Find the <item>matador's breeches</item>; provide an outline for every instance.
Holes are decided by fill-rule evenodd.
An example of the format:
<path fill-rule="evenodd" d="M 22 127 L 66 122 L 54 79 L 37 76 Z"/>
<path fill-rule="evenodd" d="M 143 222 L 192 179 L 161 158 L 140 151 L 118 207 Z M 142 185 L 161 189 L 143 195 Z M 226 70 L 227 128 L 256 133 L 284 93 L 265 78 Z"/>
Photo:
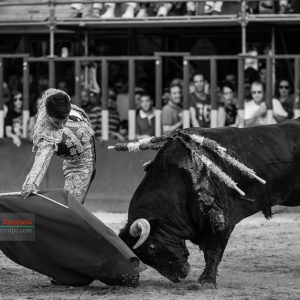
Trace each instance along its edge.
<path fill-rule="evenodd" d="M 71 193 L 74 198 L 78 201 L 82 203 L 84 202 L 85 198 L 90 186 L 95 166 L 94 154 L 92 149 L 86 149 L 85 157 L 77 160 L 64 160 L 63 165 L 63 170 L 65 181 L 64 189 L 70 193 Z"/>

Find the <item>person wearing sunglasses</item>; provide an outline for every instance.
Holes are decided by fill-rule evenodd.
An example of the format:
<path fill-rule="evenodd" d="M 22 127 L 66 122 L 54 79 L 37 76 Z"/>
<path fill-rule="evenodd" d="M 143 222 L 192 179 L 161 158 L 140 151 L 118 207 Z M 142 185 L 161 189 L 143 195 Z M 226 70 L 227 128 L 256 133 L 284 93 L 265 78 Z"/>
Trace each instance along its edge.
<path fill-rule="evenodd" d="M 276 99 L 278 99 L 282 106 L 285 111 L 286 111 L 287 115 L 286 117 L 282 118 L 279 116 L 274 115 L 274 117 L 278 123 L 286 119 L 292 119 L 294 116 L 294 110 L 293 112 L 294 104 L 294 95 L 291 94 L 291 87 L 289 81 L 286 79 L 281 79 L 279 82 L 278 87 L 278 91 Z"/>
<path fill-rule="evenodd" d="M 267 108 L 266 104 L 264 100 L 264 91 L 263 84 L 260 82 L 256 81 L 251 84 L 251 100 L 250 100 L 245 103 L 244 112 L 244 126 L 247 127 L 266 124 L 266 116 Z"/>
<path fill-rule="evenodd" d="M 65 179 L 64 189 L 75 198 L 74 199 L 83 204 L 87 193 L 95 174 L 95 159 L 94 132 L 87 114 L 80 108 L 72 104 L 69 95 L 61 90 L 51 88 L 46 90 L 41 99 L 33 136 L 33 149 L 36 153 L 34 163 L 24 182 L 22 189 L 22 194 L 27 197 L 38 192 L 38 188 L 48 168 L 51 159 L 54 154 L 63 160 L 63 171 Z"/>

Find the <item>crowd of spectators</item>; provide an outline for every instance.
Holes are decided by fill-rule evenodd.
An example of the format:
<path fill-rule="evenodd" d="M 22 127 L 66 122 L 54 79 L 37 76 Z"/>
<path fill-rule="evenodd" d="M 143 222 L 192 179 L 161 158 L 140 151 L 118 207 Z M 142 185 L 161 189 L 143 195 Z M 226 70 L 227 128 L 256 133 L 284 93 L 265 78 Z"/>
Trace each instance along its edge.
<path fill-rule="evenodd" d="M 71 5 L 72 12 L 71 16 L 76 18 L 91 17 L 106 19 L 109 19 L 117 17 L 126 18 L 141 18 L 157 16 L 158 17 L 174 16 L 187 15 L 185 16 L 202 15 L 229 14 L 239 14 L 241 10 L 241 3 L 234 1 L 204 1 L 172 2 L 161 2 L 159 3 L 143 2 L 111 3 L 112 2 L 100 3 L 96 1 L 91 5 L 89 4 L 75 3 Z M 265 0 L 263 1 L 247 1 L 246 8 L 248 13 L 253 14 L 272 14 L 276 13 L 281 14 L 296 13 L 300 13 L 300 6 L 299 1 L 293 0 Z"/>
<path fill-rule="evenodd" d="M 231 76 L 226 76 L 219 89 L 218 86 L 218 96 L 217 127 L 229 126 L 234 127 L 247 127 L 261 125 L 265 125 L 268 123 L 278 123 L 294 117 L 294 98 L 289 80 L 281 78 L 278 82 L 278 87 L 275 96 L 272 100 L 272 113 L 271 120 L 267 120 L 267 108 L 265 96 L 265 84 L 261 81 L 254 81 L 250 82 L 246 79 L 249 86 L 245 84 L 244 116 L 240 116 L 238 112 L 239 110 L 236 94 L 235 85 L 235 77 Z M 203 74 L 197 73 L 192 76 L 193 88 L 189 95 L 191 127 L 199 127 L 208 128 L 211 124 L 211 104 L 209 92 L 207 93 L 204 87 L 207 83 Z M 169 101 L 162 110 L 162 118 L 163 132 L 166 133 L 182 127 L 182 97 L 180 102 L 174 95 L 181 95 L 182 88 L 176 84 L 176 94 L 174 94 L 174 85 L 171 83 Z"/>
<path fill-rule="evenodd" d="M 239 110 L 237 98 L 237 79 L 235 74 L 228 73 L 220 83 L 217 92 L 218 99 L 217 118 L 217 126 L 245 127 L 280 122 L 294 117 L 294 103 L 295 99 L 290 81 L 285 78 L 278 80 L 272 103 L 272 120 L 267 119 L 267 108 L 265 96 L 266 82 L 266 70 L 263 65 L 255 70 L 252 65 L 245 70 L 244 95 L 244 116 L 239 115 Z M 8 81 L 3 83 L 3 92 L 5 107 L 5 134 L 17 146 L 21 146 L 23 135 L 23 128 L 27 128 L 27 137 L 31 140 L 37 110 L 42 94 L 48 87 L 49 82 L 47 76 L 41 76 L 30 92 L 30 115 L 25 127 L 23 117 L 23 100 L 21 79 L 15 74 L 8 76 Z M 109 88 L 107 107 L 108 111 L 108 127 L 110 139 L 124 140 L 128 138 L 128 118 L 129 102 L 128 84 L 125 78 L 116 81 Z M 189 102 L 190 126 L 207 128 L 211 126 L 211 111 L 210 84 L 203 74 L 193 69 L 189 85 Z M 85 110 L 89 117 L 98 140 L 102 140 L 102 122 L 101 91 L 95 70 L 87 70 L 87 79 L 83 76 L 80 96 L 74 95 L 79 100 L 80 106 Z M 183 126 L 183 95 L 182 91 L 183 85 L 182 79 L 174 78 L 164 92 L 162 100 L 163 104 L 162 113 L 162 133 L 167 134 Z M 155 107 L 152 94 L 142 87 L 136 87 L 134 95 L 136 114 L 136 135 L 138 139 L 155 135 Z M 68 93 L 71 89 L 63 79 L 57 83 L 57 88 L 61 89 Z M 92 64 L 90 68 L 94 69 L 97 67 Z"/>

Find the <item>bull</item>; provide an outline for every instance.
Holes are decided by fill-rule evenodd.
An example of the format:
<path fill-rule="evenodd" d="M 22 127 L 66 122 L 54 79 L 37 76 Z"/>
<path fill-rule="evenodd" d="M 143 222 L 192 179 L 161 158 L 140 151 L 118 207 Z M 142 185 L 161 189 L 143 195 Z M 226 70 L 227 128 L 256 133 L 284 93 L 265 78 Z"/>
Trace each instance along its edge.
<path fill-rule="evenodd" d="M 146 141 L 126 144 L 119 144 L 111 148 L 118 150 L 127 150 L 152 149 L 159 150 L 154 160 L 146 165 L 146 174 L 132 197 L 129 207 L 127 224 L 118 234 L 143 262 L 156 269 L 159 273 L 173 282 L 179 282 L 188 275 L 190 268 L 188 261 L 189 253 L 185 243 L 187 239 L 198 246 L 204 252 L 205 267 L 197 282 L 208 287 L 216 287 L 217 269 L 230 236 L 236 224 L 245 218 L 260 211 L 269 219 L 272 214 L 271 207 L 275 205 L 296 206 L 300 205 L 300 123 L 298 119 L 278 124 L 239 129 L 233 128 L 202 129 L 196 128 L 178 130 L 170 136 L 150 139 Z"/>

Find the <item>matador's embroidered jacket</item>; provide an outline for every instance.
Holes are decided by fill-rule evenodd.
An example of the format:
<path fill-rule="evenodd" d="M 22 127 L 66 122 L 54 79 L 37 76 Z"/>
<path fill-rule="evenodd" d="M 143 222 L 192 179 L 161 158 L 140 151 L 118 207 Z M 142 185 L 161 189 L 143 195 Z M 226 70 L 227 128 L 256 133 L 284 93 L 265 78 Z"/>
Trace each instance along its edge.
<path fill-rule="evenodd" d="M 48 167 L 52 156 L 54 154 L 63 159 L 63 169 L 65 180 L 64 188 L 74 196 L 76 200 L 83 202 L 87 193 L 95 166 L 95 155 L 94 142 L 93 138 L 94 134 L 88 117 L 84 111 L 75 105 L 71 104 L 71 110 L 69 118 L 63 129 L 59 129 L 52 124 L 47 116 L 45 104 L 47 97 L 53 94 L 62 91 L 51 89 L 44 94 L 38 111 L 37 120 L 34 128 L 33 143 L 33 151 L 36 152 L 35 160 L 31 170 L 27 176 L 23 185 L 32 184 L 36 187 L 39 186 Z M 75 115 L 72 115 L 72 110 L 76 112 Z M 77 117 L 78 113 L 82 118 Z"/>

